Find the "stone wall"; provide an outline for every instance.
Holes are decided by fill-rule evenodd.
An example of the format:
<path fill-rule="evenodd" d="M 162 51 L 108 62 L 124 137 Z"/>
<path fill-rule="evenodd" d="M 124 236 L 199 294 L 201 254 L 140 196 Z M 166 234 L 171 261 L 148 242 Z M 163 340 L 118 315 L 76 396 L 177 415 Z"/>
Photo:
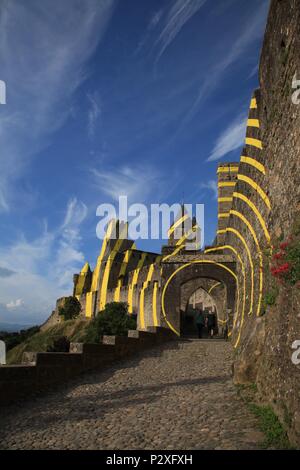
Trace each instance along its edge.
<path fill-rule="evenodd" d="M 273 281 L 270 272 L 270 249 L 281 239 L 287 239 L 293 230 L 294 221 L 300 218 L 300 105 L 292 103 L 292 82 L 295 75 L 300 79 L 300 0 L 272 0 L 260 62 L 260 89 L 255 92 L 251 102 L 245 147 L 242 154 L 235 192 L 243 195 L 234 197 L 231 213 L 227 227 L 239 232 L 245 242 L 232 231 L 226 233 L 225 243 L 234 247 L 243 261 L 237 263 L 241 299 L 245 293 L 245 304 L 241 301 L 232 336 L 237 353 L 234 369 L 236 383 L 256 382 L 261 401 L 271 404 L 286 428 L 293 443 L 300 443 L 300 367 L 293 364 L 291 360 L 293 342 L 300 339 L 300 289 L 279 285 L 279 293 L 274 307 L 266 306 L 265 300 Z M 251 300 L 253 279 L 253 303 Z"/>
<path fill-rule="evenodd" d="M 56 384 L 64 383 L 69 379 L 84 372 L 94 369 L 100 369 L 113 364 L 117 361 L 159 344 L 176 339 L 175 335 L 168 329 L 152 327 L 147 331 L 129 330 L 128 337 L 104 336 L 101 344 L 93 344 L 71 343 L 69 353 L 47 353 L 25 352 L 23 358 L 23 363 L 20 365 L 8 366 L 0 366 L 0 406 L 4 406 L 17 400 L 24 399 L 40 392 L 45 391 Z"/>

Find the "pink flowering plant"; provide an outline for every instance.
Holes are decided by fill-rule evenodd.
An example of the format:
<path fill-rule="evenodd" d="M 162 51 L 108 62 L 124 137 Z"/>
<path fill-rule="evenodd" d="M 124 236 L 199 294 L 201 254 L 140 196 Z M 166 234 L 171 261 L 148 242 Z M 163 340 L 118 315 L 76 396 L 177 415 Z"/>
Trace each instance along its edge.
<path fill-rule="evenodd" d="M 272 265 L 270 270 L 273 277 L 281 284 L 287 283 L 293 286 L 297 285 L 296 286 L 300 288 L 300 244 L 299 240 L 293 239 L 291 236 L 287 241 L 281 242 L 277 251 L 273 254 L 272 261 Z"/>

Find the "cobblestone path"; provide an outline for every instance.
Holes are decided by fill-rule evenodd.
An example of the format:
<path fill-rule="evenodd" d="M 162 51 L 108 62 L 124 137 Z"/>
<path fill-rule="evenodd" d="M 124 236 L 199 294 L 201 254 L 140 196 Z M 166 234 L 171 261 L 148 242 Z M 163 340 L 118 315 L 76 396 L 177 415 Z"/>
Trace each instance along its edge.
<path fill-rule="evenodd" d="M 232 350 L 230 344 L 225 342 L 189 340 L 166 344 L 158 348 L 147 351 L 133 359 L 129 359 L 104 372 L 96 372 L 81 376 L 64 387 L 21 404 L 10 407 L 0 413 L 0 448 L 5 449 L 190 449 L 257 449 L 264 436 L 257 430 L 257 422 L 244 403 L 238 396 L 231 377 Z"/>

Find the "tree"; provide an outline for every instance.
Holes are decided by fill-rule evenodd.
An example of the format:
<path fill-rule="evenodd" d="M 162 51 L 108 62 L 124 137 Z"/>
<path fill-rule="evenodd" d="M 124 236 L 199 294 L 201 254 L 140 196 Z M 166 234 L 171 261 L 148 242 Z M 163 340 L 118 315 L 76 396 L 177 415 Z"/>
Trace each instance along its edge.
<path fill-rule="evenodd" d="M 136 318 L 132 315 L 128 315 L 128 307 L 126 303 L 116 302 L 111 302 L 106 305 L 104 310 L 98 313 L 96 317 L 92 320 L 87 328 L 85 342 L 95 343 L 100 342 L 103 335 L 113 335 L 126 336 L 129 329 L 136 329 Z"/>

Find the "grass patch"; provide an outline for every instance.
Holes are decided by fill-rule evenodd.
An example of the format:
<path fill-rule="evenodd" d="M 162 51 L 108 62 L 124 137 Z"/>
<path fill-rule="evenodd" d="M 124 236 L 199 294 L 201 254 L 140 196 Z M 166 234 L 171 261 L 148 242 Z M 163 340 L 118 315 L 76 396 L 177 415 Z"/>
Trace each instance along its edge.
<path fill-rule="evenodd" d="M 256 415 L 259 419 L 259 425 L 260 429 L 265 435 L 265 440 L 262 445 L 262 448 L 287 449 L 291 449 L 291 447 L 287 434 L 274 411 L 270 406 L 259 406 L 253 403 L 249 403 L 248 405 L 251 412 Z"/>

